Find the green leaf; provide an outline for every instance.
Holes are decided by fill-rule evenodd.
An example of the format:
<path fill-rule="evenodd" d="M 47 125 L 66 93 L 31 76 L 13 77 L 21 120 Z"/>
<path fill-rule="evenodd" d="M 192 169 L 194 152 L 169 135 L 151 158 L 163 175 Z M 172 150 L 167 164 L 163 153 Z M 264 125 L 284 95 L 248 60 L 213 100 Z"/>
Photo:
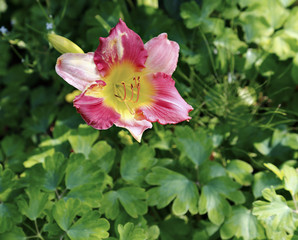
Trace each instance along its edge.
<path fill-rule="evenodd" d="M 185 21 L 186 27 L 191 29 L 196 27 L 200 25 L 202 21 L 200 15 L 201 11 L 199 7 L 195 1 L 190 1 L 192 2 L 183 3 L 181 6 L 181 16 Z"/>
<path fill-rule="evenodd" d="M 47 156 L 51 156 L 55 153 L 55 149 L 51 147 L 43 147 L 41 148 L 37 148 L 33 150 L 30 157 L 24 162 L 24 166 L 27 168 L 30 168 L 36 164 L 41 163 L 43 163 L 45 159 Z"/>
<path fill-rule="evenodd" d="M 261 142 L 256 142 L 254 143 L 254 147 L 262 154 L 266 156 L 270 154 L 271 150 L 270 143 L 270 138 L 267 138 Z"/>
<path fill-rule="evenodd" d="M 49 195 L 46 193 L 41 192 L 38 188 L 31 187 L 25 190 L 25 191 L 29 199 L 29 202 L 26 201 L 24 197 L 18 200 L 17 203 L 20 211 L 25 215 L 31 220 L 35 220 L 40 217 L 44 210 L 47 204 L 49 199 Z"/>
<path fill-rule="evenodd" d="M 250 5 L 248 9 L 246 9 L 245 13 L 250 15 L 253 16 L 263 16 L 272 28 L 277 29 L 281 27 L 283 25 L 289 14 L 288 10 L 282 6 L 280 2 L 276 1 L 272 2 L 271 0 L 264 0 L 261 2 L 257 2 Z"/>
<path fill-rule="evenodd" d="M 9 169 L 5 169 L 4 171 L 1 164 L 0 167 L 0 202 L 5 200 L 6 198 L 13 189 L 15 185 L 15 180 L 14 182 L 15 174 Z"/>
<path fill-rule="evenodd" d="M 69 148 L 68 138 L 70 134 L 71 130 L 65 125 L 61 123 L 58 121 L 56 121 L 55 124 L 53 132 L 53 138 L 46 139 L 41 142 L 40 147 L 54 147 L 57 152 L 64 152 L 68 154 Z"/>
<path fill-rule="evenodd" d="M 160 234 L 160 230 L 158 226 L 156 225 L 152 225 L 154 226 L 150 226 L 148 230 L 148 240 L 153 240 L 158 239 L 158 238 Z"/>
<path fill-rule="evenodd" d="M 109 237 L 108 229 L 109 231 L 110 226 L 109 222 L 105 219 L 101 218 L 98 212 L 93 211 L 89 213 L 87 213 L 81 218 L 73 224 L 69 230 L 67 230 L 67 234 L 70 238 L 72 240 L 98 240 Z"/>
<path fill-rule="evenodd" d="M 282 167 L 282 171 L 284 175 L 284 179 L 285 189 L 289 191 L 290 191 L 291 195 L 294 196 L 298 193 L 298 174 L 297 169 L 295 169 L 292 167 L 285 165 Z"/>
<path fill-rule="evenodd" d="M 140 227 L 136 226 L 134 226 L 134 224 L 130 222 L 129 222 L 124 225 L 124 226 L 120 224 L 118 226 L 118 231 L 120 236 L 120 240 L 147 240 L 148 238 L 146 233 L 144 229 Z"/>
<path fill-rule="evenodd" d="M 15 227 L 14 229 L 8 232 L 3 233 L 1 234 L 0 232 L 0 239 L 7 240 L 26 240 L 27 238 L 25 234 L 22 229 L 23 228 Z"/>
<path fill-rule="evenodd" d="M 80 207 L 81 203 L 80 200 L 71 198 L 66 201 L 64 199 L 60 199 L 58 202 L 57 201 L 53 207 L 52 213 L 55 220 L 59 226 L 62 230 L 67 231 L 70 227 L 76 216 L 80 211 Z"/>
<path fill-rule="evenodd" d="M 96 164 L 99 168 L 105 172 L 109 172 L 111 169 L 113 165 L 116 152 L 106 141 L 100 141 L 93 145 L 90 153 L 88 157 L 89 161 L 90 160 Z"/>
<path fill-rule="evenodd" d="M 112 191 L 105 193 L 101 202 L 101 208 L 98 210 L 102 213 L 104 213 L 107 218 L 113 220 L 119 215 L 120 209 L 118 198 L 119 197 L 116 191 Z"/>
<path fill-rule="evenodd" d="M 284 25 L 284 28 L 287 33 L 294 38 L 298 39 L 298 8 L 297 6 L 292 9 L 291 10 L 290 14 L 286 21 Z"/>
<path fill-rule="evenodd" d="M 276 54 L 279 58 L 281 60 L 286 60 L 289 58 L 294 58 L 298 50 L 298 34 L 294 37 L 289 31 L 283 30 L 279 30 L 281 31 L 276 32 L 272 38 L 271 38 L 269 43 L 264 43 L 264 47 L 268 52 Z"/>
<path fill-rule="evenodd" d="M 22 218 L 15 205 L 8 203 L 0 203 L 0 234 L 10 230 L 17 224 L 21 222 L 22 222 Z"/>
<path fill-rule="evenodd" d="M 253 177 L 252 175 L 253 169 L 250 164 L 240 160 L 232 160 L 228 162 L 227 167 L 227 171 L 231 177 L 235 179 L 235 181 L 242 185 L 247 186 L 249 186 L 251 183 L 253 179 Z"/>
<path fill-rule="evenodd" d="M 262 196 L 262 192 L 265 188 L 275 187 L 281 186 L 281 180 L 276 177 L 273 173 L 268 171 L 263 171 L 265 172 L 259 172 L 255 174 L 254 173 L 254 178 L 253 183 L 252 190 L 255 198 L 260 198 L 258 197 Z"/>
<path fill-rule="evenodd" d="M 253 214 L 257 216 L 258 219 L 262 221 L 263 225 L 265 225 L 265 230 L 270 229 L 274 232 L 283 232 L 286 237 L 288 232 L 291 236 L 295 230 L 298 223 L 297 213 L 296 213 L 288 206 L 286 201 L 283 196 L 277 195 L 273 189 L 266 188 L 262 191 L 263 196 L 267 201 L 255 201 L 253 204 Z"/>
<path fill-rule="evenodd" d="M 123 226 L 122 224 L 118 224 L 118 227 L 117 227 L 120 239 L 121 240 L 153 240 L 158 239 L 159 235 L 159 228 L 156 226 L 152 226 L 148 228 L 146 224 L 145 226 L 147 227 L 144 227 L 138 224 L 138 225 L 132 223 L 132 222 L 128 222 Z"/>
<path fill-rule="evenodd" d="M 11 135 L 3 138 L 3 140 L 1 140 L 1 146 L 6 157 L 10 157 L 19 153 L 22 153 L 24 149 L 25 145 L 25 144 L 24 140 L 20 137 L 16 135 Z"/>
<path fill-rule="evenodd" d="M 294 150 L 298 150 L 298 134 L 294 133 L 286 133 L 285 137 L 284 135 L 281 142 L 282 145 L 290 148 Z"/>
<path fill-rule="evenodd" d="M 48 239 L 57 239 L 61 236 L 64 235 L 64 231 L 59 227 L 57 223 L 53 220 L 53 222 L 49 222 L 45 224 L 44 223 L 43 230 L 48 233 L 47 234 Z"/>
<path fill-rule="evenodd" d="M 213 149 L 213 145 L 212 138 L 208 136 L 206 132 L 201 129 L 197 132 L 187 126 L 183 127 L 176 127 L 175 131 L 176 137 L 176 141 L 178 149 L 190 159 L 195 165 L 199 165 L 201 164 L 209 158 L 211 154 Z"/>
<path fill-rule="evenodd" d="M 207 33 L 211 33 L 215 35 L 219 35 L 223 34 L 223 31 L 225 27 L 224 23 L 225 24 L 224 20 L 223 20 L 219 18 L 204 18 L 206 19 L 202 19 L 202 23 L 201 26 L 202 32 Z"/>
<path fill-rule="evenodd" d="M 223 222 L 225 217 L 229 215 L 231 210 L 231 207 L 226 199 L 226 198 L 238 204 L 244 203 L 245 199 L 243 193 L 237 190 L 239 189 L 240 185 L 234 182 L 228 177 L 217 177 L 212 180 L 202 187 L 202 191 L 199 202 L 199 213 L 202 214 L 208 213 L 208 217 L 212 223 L 219 225 Z"/>
<path fill-rule="evenodd" d="M 206 240 L 210 239 L 213 234 L 219 230 L 219 226 L 212 223 L 208 221 L 202 220 L 200 220 L 197 227 L 193 237 L 193 240 Z"/>
<path fill-rule="evenodd" d="M 283 180 L 284 176 L 283 172 L 279 170 L 276 166 L 271 163 L 264 163 L 265 168 L 266 167 L 270 170 L 281 180 Z"/>
<path fill-rule="evenodd" d="M 241 48 L 246 48 L 247 46 L 245 43 L 245 42 L 240 41 L 238 37 L 234 32 L 233 30 L 229 28 L 225 28 L 223 34 L 219 35 L 214 41 L 214 45 L 219 49 L 223 49 L 223 50 L 227 51 L 232 54 L 236 54 Z"/>
<path fill-rule="evenodd" d="M 44 181 L 44 185 L 43 185 L 46 190 L 53 191 L 58 187 L 61 182 L 64 175 L 66 166 L 66 162 L 63 154 L 61 153 L 56 153 L 52 156 L 49 156 L 45 158 L 44 164 L 45 174 Z"/>
<path fill-rule="evenodd" d="M 131 217 L 136 218 L 140 215 L 143 215 L 147 213 L 147 205 L 145 201 L 144 201 L 147 197 L 144 189 L 137 187 L 124 187 L 116 191 L 112 191 L 105 193 L 101 202 L 101 206 L 100 211 L 101 213 L 105 213 L 106 217 L 113 220 L 117 217 L 120 211 L 119 201 L 125 210 Z"/>
<path fill-rule="evenodd" d="M 199 181 L 199 183 L 203 185 L 207 184 L 210 180 L 214 178 L 223 176 L 227 176 L 226 170 L 225 169 L 222 165 L 217 162 L 213 161 L 206 161 L 200 166 L 198 175 Z"/>
<path fill-rule="evenodd" d="M 135 184 L 136 185 L 140 185 L 149 171 L 154 166 L 157 161 L 154 157 L 155 153 L 154 149 L 150 147 L 147 145 L 143 145 L 140 147 L 135 144 L 131 146 L 128 146 L 123 150 L 121 159 L 120 168 L 120 172 L 123 179 L 129 183 Z"/>
<path fill-rule="evenodd" d="M 210 0 L 208 1 L 204 1 L 202 5 L 202 16 L 204 17 L 208 17 L 219 5 L 220 7 L 221 1 L 215 0 Z"/>
<path fill-rule="evenodd" d="M 65 231 L 71 240 L 83 240 L 87 239 L 94 240 L 99 240 L 103 238 L 107 238 L 109 235 L 107 231 L 109 228 L 109 223 L 107 220 L 100 218 L 99 212 L 93 211 L 87 211 L 82 215 L 82 209 L 81 211 L 82 205 L 80 200 L 71 198 L 66 201 L 63 198 L 56 202 L 53 208 L 53 216 L 55 220 L 61 229 Z M 76 215 L 82 216 L 76 222 Z"/>
<path fill-rule="evenodd" d="M 162 208 L 168 205 L 172 201 L 174 200 L 172 208 L 174 214 L 179 215 L 184 215 L 188 210 L 192 214 L 198 213 L 198 203 L 199 195 L 198 190 L 194 182 L 191 181 L 184 176 L 180 174 L 165 168 L 159 167 L 154 167 L 151 174 L 150 172 L 146 177 L 146 181 L 151 185 L 158 185 L 158 187 L 151 188 L 148 192 L 149 197 L 148 200 L 148 204 L 151 206 L 157 206 L 158 208 Z"/>
<path fill-rule="evenodd" d="M 73 188 L 65 197 L 66 200 L 70 198 L 78 199 L 83 203 L 86 205 L 90 206 L 92 208 L 96 208 L 100 207 L 101 204 L 100 201 L 102 197 L 102 190 L 98 187 L 93 186 L 95 185 L 90 185 L 86 184 L 88 185 L 84 185 Z"/>
<path fill-rule="evenodd" d="M 72 148 L 75 153 L 83 153 L 85 156 L 87 158 L 91 151 L 93 143 L 96 141 L 99 135 L 99 131 L 94 129 L 91 127 L 85 124 L 81 124 L 77 130 L 73 130 L 68 138 Z"/>
<path fill-rule="evenodd" d="M 224 29 L 224 22 L 222 19 L 218 18 L 210 18 L 208 17 L 213 10 L 220 4 L 220 1 L 215 0 L 211 0 L 203 3 L 202 12 L 196 2 L 194 1 L 183 3 L 181 6 L 181 16 L 184 20 L 186 25 L 186 27 L 191 29 L 199 26 L 201 27 L 203 32 L 208 33 L 213 33 L 217 35 L 221 34 L 223 29 Z"/>
<path fill-rule="evenodd" d="M 251 211 L 242 206 L 234 206 L 232 209 L 231 216 L 227 218 L 220 230 L 220 235 L 222 239 L 229 239 L 233 237 L 234 236 L 238 238 L 242 238 L 241 237 L 245 240 L 256 239 L 264 239 L 264 233 L 262 227 L 258 221 L 257 221 L 256 217 L 251 214 Z"/>
<path fill-rule="evenodd" d="M 68 189 L 72 189 L 79 186 L 91 184 L 91 185 L 95 185 L 101 187 L 103 183 L 104 177 L 104 173 L 100 170 L 98 170 L 96 166 L 93 162 L 86 160 L 83 154 L 71 154 L 68 163 L 66 170 L 65 182 L 66 186 Z"/>
<path fill-rule="evenodd" d="M 288 7 L 293 4 L 296 0 L 279 0 L 284 7 Z"/>
<path fill-rule="evenodd" d="M 274 28 L 270 26 L 265 17 L 260 15 L 250 14 L 245 11 L 245 12 L 241 14 L 239 19 L 242 24 L 243 29 L 245 34 L 245 38 L 247 42 L 254 42 L 259 43 L 264 41 L 268 39 L 268 37 L 272 35 L 274 31 Z"/>

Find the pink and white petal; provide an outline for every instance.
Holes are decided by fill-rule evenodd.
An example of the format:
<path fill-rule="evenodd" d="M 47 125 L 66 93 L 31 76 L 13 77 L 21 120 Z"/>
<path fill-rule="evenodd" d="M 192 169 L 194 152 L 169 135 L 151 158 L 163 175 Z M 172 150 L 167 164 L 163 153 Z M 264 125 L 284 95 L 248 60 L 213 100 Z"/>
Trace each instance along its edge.
<path fill-rule="evenodd" d="M 120 19 L 118 24 L 113 28 L 112 28 L 108 37 L 104 38 L 100 37 L 100 43 L 94 55 L 94 61 L 98 69 L 103 76 L 107 75 L 114 64 L 120 63 L 125 61 L 129 62 L 134 66 L 136 71 L 139 71 L 145 67 L 145 63 L 148 55 L 146 50 L 145 50 L 143 42 L 139 35 L 127 27 L 125 23 Z"/>
<path fill-rule="evenodd" d="M 126 128 L 137 141 L 140 142 L 144 131 L 147 129 L 152 128 L 152 124 L 149 121 L 145 120 L 134 120 L 136 119 L 126 120 L 120 119 L 114 123 L 117 127 L 121 127 Z"/>
<path fill-rule="evenodd" d="M 147 60 L 145 64 L 147 69 L 152 73 L 163 72 L 169 75 L 172 75 L 176 68 L 179 54 L 179 46 L 176 42 L 168 40 L 166 32 L 159 35 L 159 36 L 152 39 L 145 44 L 145 48 L 148 52 L 148 56 Z"/>
<path fill-rule="evenodd" d="M 91 52 L 86 54 L 82 53 L 67 53 L 60 56 L 57 60 L 56 67 L 56 71 L 58 75 L 71 85 L 78 89 L 82 91 L 91 83 L 101 78 L 99 73 L 93 60 L 94 54 Z"/>
<path fill-rule="evenodd" d="M 193 110 L 192 106 L 186 103 L 180 95 L 175 87 L 175 83 L 171 76 L 164 73 L 158 73 L 154 74 L 151 74 L 148 78 L 151 82 L 155 91 L 155 96 L 153 96 L 153 102 L 152 104 L 140 107 L 137 111 L 140 116 L 151 122 L 158 122 L 161 124 L 175 124 L 186 120 L 190 120 L 192 118 L 187 114 Z"/>
<path fill-rule="evenodd" d="M 93 128 L 102 130 L 110 128 L 120 117 L 120 114 L 116 112 L 113 108 L 106 106 L 105 106 L 103 98 L 98 98 L 90 96 L 85 96 L 85 92 L 77 96 L 74 100 L 74 105 L 79 113 L 80 113 L 82 117 L 88 125 L 92 126 Z"/>

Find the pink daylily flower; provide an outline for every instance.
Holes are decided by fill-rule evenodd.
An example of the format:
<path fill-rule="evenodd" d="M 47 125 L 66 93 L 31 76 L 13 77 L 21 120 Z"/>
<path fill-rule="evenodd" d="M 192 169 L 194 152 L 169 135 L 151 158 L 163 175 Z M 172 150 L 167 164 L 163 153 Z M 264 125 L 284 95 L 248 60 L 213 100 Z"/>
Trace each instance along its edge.
<path fill-rule="evenodd" d="M 128 129 L 134 138 L 140 142 L 143 132 L 147 129 L 152 127 L 152 122 L 158 122 L 161 124 L 174 124 L 191 119 L 188 114 L 193 108 L 183 100 L 175 87 L 175 83 L 171 76 L 176 68 L 179 54 L 179 46 L 176 42 L 168 40 L 166 33 L 163 33 L 149 41 L 144 45 L 139 35 L 127 27 L 125 23 L 120 19 L 118 24 L 111 30 L 109 36 L 105 38 L 100 37 L 100 44 L 95 52 L 83 53 L 68 53 L 64 54 L 58 58 L 56 66 L 56 72 L 67 82 L 83 92 L 74 99 L 74 105 L 88 125 L 100 130 L 107 129 L 114 125 Z"/>

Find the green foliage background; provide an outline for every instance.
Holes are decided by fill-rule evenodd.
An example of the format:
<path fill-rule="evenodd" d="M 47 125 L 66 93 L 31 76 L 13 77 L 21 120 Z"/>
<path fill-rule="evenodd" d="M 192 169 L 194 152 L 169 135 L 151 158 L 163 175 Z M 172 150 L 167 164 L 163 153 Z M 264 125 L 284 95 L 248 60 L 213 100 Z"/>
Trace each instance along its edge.
<path fill-rule="evenodd" d="M 298 143 L 297 125 L 298 87 L 298 2 L 294 0 L 200 0 L 196 1 L 176 0 L 103 0 L 99 1 L 87 0 L 68 1 L 64 0 L 0 0 L 0 23 L 9 30 L 1 35 L 0 90 L 0 240 L 47 239 L 95 240 L 100 239 L 140 240 L 263 239 L 297 239 L 298 213 L 298 175 L 297 171 Z M 180 55 L 177 69 L 173 75 L 178 91 L 194 109 L 190 114 L 193 120 L 176 125 L 162 126 L 158 124 L 145 132 L 141 144 L 136 143 L 127 131 L 114 127 L 105 131 L 98 131 L 86 126 L 71 104 L 74 89 L 66 83 L 55 73 L 54 67 L 58 54 L 46 40 L 47 31 L 53 31 L 74 41 L 86 52 L 95 50 L 98 44 L 98 38 L 107 36 L 111 27 L 115 26 L 121 17 L 129 27 L 139 34 L 145 42 L 163 32 L 167 32 L 170 39 L 180 43 Z M 52 24 L 53 30 L 46 30 L 46 23 Z"/>

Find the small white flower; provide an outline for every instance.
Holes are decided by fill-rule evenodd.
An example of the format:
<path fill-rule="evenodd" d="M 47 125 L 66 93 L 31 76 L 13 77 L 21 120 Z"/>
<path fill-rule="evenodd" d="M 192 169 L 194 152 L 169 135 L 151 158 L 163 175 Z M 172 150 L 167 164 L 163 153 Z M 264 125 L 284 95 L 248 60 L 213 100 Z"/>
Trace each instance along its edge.
<path fill-rule="evenodd" d="M 215 48 L 214 47 L 213 52 L 216 56 L 218 54 L 218 50 Z"/>
<path fill-rule="evenodd" d="M 2 34 L 6 34 L 8 31 L 6 27 L 2 26 L 1 25 L 0 31 Z"/>
<path fill-rule="evenodd" d="M 51 23 L 46 23 L 46 29 L 49 30 L 53 29 L 53 24 Z"/>

